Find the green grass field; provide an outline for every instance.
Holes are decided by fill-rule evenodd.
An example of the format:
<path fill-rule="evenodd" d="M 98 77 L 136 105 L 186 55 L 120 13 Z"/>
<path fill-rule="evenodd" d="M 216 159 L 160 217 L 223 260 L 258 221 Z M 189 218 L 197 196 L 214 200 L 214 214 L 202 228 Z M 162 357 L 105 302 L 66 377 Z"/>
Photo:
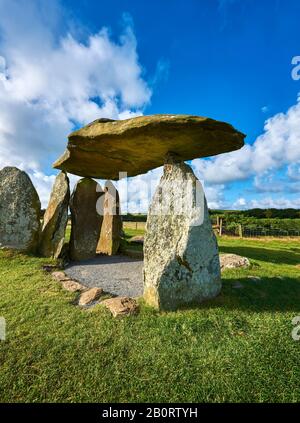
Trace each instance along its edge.
<path fill-rule="evenodd" d="M 300 269 L 295 266 L 300 263 L 300 245 L 298 241 L 282 240 L 250 240 L 222 238 L 219 242 L 221 252 L 233 252 L 248 256 L 252 263 L 251 269 L 223 272 L 223 292 L 214 300 L 195 307 L 175 312 L 161 313 L 147 307 L 141 302 L 141 310 L 139 315 L 119 320 L 113 319 L 107 311 L 99 305 L 89 310 L 82 310 L 74 306 L 75 294 L 67 293 L 41 269 L 41 265 L 50 261 L 0 250 L 0 315 L 5 317 L 7 324 L 7 340 L 0 342 L 0 397 L 2 402 L 169 402 L 269 402 L 300 401 L 300 343 L 291 338 L 292 318 L 300 313 Z M 243 288 L 234 288 L 238 280 Z"/>

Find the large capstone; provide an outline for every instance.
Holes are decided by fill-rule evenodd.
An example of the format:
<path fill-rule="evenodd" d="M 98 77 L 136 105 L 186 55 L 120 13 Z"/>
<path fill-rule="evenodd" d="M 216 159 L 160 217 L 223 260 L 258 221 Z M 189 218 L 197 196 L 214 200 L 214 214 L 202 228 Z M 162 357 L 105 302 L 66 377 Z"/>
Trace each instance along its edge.
<path fill-rule="evenodd" d="M 244 139 L 245 135 L 238 131 L 229 124 L 204 117 L 185 115 L 169 115 L 158 115 L 142 116 L 124 120 L 99 119 L 70 134 L 66 152 L 52 165 L 56 168 L 81 176 L 117 180 L 124 176 L 134 176 L 163 165 L 165 156 L 169 151 L 176 153 L 181 160 L 189 160 L 197 158 L 210 156 L 238 149 L 244 145 Z"/>
<path fill-rule="evenodd" d="M 104 190 L 105 192 L 103 208 L 103 221 L 101 229 L 100 238 L 97 247 L 97 252 L 103 254 L 112 255 L 116 254 L 118 250 L 120 245 L 122 225 L 122 219 L 120 214 L 120 210 L 119 195 L 117 190 L 114 186 L 111 181 L 107 181 Z"/>
<path fill-rule="evenodd" d="M 0 247 L 15 249 L 32 253 L 36 252 L 38 246 L 40 226 L 41 204 L 37 193 L 29 177 L 25 172 L 13 167 L 5 167 L 0 172 Z"/>
<path fill-rule="evenodd" d="M 200 182 L 195 176 L 191 168 L 183 162 L 177 162 L 173 157 L 169 157 L 164 167 L 164 172 L 154 196 L 148 215 L 144 245 L 144 298 L 148 304 L 162 310 L 174 310 L 183 305 L 191 303 L 198 303 L 214 297 L 219 293 L 221 288 L 220 267 L 217 242 L 210 221 L 206 201 Z"/>
<path fill-rule="evenodd" d="M 40 254 L 46 257 L 59 257 L 64 244 L 66 227 L 68 219 L 68 210 L 70 194 L 69 185 L 69 180 L 65 172 L 60 172 L 56 178 L 52 190 L 49 203 L 44 216 L 40 244 L 39 248 Z"/>
<path fill-rule="evenodd" d="M 103 218 L 103 212 L 99 209 L 103 208 L 97 203 L 101 203 L 101 197 L 104 193 L 100 185 L 93 180 L 88 178 L 83 178 L 77 182 L 71 197 L 70 205 L 71 215 L 71 226 L 70 249 L 70 258 L 75 261 L 93 258 L 96 254 L 96 249 L 99 238 L 101 226 Z"/>

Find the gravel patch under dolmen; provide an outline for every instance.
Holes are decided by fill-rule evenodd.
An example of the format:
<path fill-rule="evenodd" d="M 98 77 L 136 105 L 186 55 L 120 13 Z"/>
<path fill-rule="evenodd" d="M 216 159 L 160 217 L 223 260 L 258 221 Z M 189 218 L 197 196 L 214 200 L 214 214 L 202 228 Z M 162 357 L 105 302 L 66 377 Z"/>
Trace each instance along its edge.
<path fill-rule="evenodd" d="M 109 256 L 103 255 L 98 255 L 94 258 L 89 260 L 77 262 L 71 262 L 64 270 L 69 277 L 78 281 L 88 287 L 98 287 L 103 289 L 103 291 L 114 295 L 136 297 L 143 295 L 143 261 L 141 260 L 122 255 Z"/>

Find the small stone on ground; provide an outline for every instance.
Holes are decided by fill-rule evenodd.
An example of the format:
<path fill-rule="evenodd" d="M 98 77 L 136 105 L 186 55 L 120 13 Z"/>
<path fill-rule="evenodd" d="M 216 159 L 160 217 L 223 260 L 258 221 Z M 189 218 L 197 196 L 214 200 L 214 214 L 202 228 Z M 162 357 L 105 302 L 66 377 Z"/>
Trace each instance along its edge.
<path fill-rule="evenodd" d="M 89 305 L 95 301 L 97 301 L 103 293 L 103 289 L 102 288 L 98 288 L 94 287 L 96 288 L 92 288 L 82 293 L 79 300 L 79 304 L 80 306 L 84 306 Z"/>
<path fill-rule="evenodd" d="M 225 270 L 226 269 L 230 269 L 242 267 L 245 268 L 250 266 L 250 263 L 249 258 L 234 254 L 220 254 L 220 261 L 221 271 Z"/>
<path fill-rule="evenodd" d="M 60 271 L 54 271 L 56 272 L 52 272 L 52 274 L 51 274 L 53 278 L 60 282 L 69 280 L 71 278 L 67 276 L 64 272 Z"/>
<path fill-rule="evenodd" d="M 113 298 L 102 301 L 101 304 L 108 308 L 114 317 L 121 317 L 123 316 L 136 314 L 138 310 L 138 305 L 136 301 L 132 298 L 126 297 L 115 297 L 117 298 Z"/>
<path fill-rule="evenodd" d="M 72 292 L 82 291 L 86 289 L 86 287 L 79 283 L 73 280 L 69 279 L 62 282 L 62 287 L 66 290 Z"/>
<path fill-rule="evenodd" d="M 44 272 L 49 272 L 49 273 L 54 271 L 54 270 L 58 269 L 58 266 L 54 264 L 46 264 L 42 265 L 42 270 L 46 271 Z"/>
<path fill-rule="evenodd" d="M 52 277 L 59 282 L 61 282 L 64 289 L 71 292 L 81 291 L 85 291 L 86 287 L 75 280 L 73 280 L 62 271 L 51 272 Z"/>

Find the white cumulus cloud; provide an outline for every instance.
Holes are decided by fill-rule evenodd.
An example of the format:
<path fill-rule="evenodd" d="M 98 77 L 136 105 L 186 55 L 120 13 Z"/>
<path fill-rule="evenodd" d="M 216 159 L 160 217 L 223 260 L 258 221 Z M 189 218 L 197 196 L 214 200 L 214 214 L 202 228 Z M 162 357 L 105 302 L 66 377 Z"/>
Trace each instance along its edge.
<path fill-rule="evenodd" d="M 199 175 L 208 183 L 217 184 L 239 180 L 243 180 L 255 175 L 261 175 L 272 170 L 276 170 L 286 165 L 290 165 L 290 174 L 292 168 L 294 169 L 295 163 L 300 162 L 300 97 L 298 97 L 297 103 L 288 109 L 287 113 L 279 113 L 266 120 L 263 133 L 255 141 L 252 145 L 246 144 L 242 149 L 204 160 L 198 159 L 192 161 L 192 165 Z"/>
<path fill-rule="evenodd" d="M 50 165 L 64 150 L 66 143 L 66 137 L 76 125 L 80 126 L 100 117 L 122 119 L 142 114 L 145 106 L 151 99 L 151 90 L 143 77 L 143 69 L 138 60 L 136 40 L 128 19 L 124 19 L 124 29 L 117 41 L 113 41 L 107 28 L 102 28 L 96 33 L 88 35 L 84 41 L 78 40 L 74 34 L 68 32 L 68 26 L 64 19 L 63 11 L 58 1 L 45 2 L 40 0 L 0 0 L 0 167 L 11 165 L 17 166 L 27 171 L 38 188 L 44 207 L 54 176 Z"/>

